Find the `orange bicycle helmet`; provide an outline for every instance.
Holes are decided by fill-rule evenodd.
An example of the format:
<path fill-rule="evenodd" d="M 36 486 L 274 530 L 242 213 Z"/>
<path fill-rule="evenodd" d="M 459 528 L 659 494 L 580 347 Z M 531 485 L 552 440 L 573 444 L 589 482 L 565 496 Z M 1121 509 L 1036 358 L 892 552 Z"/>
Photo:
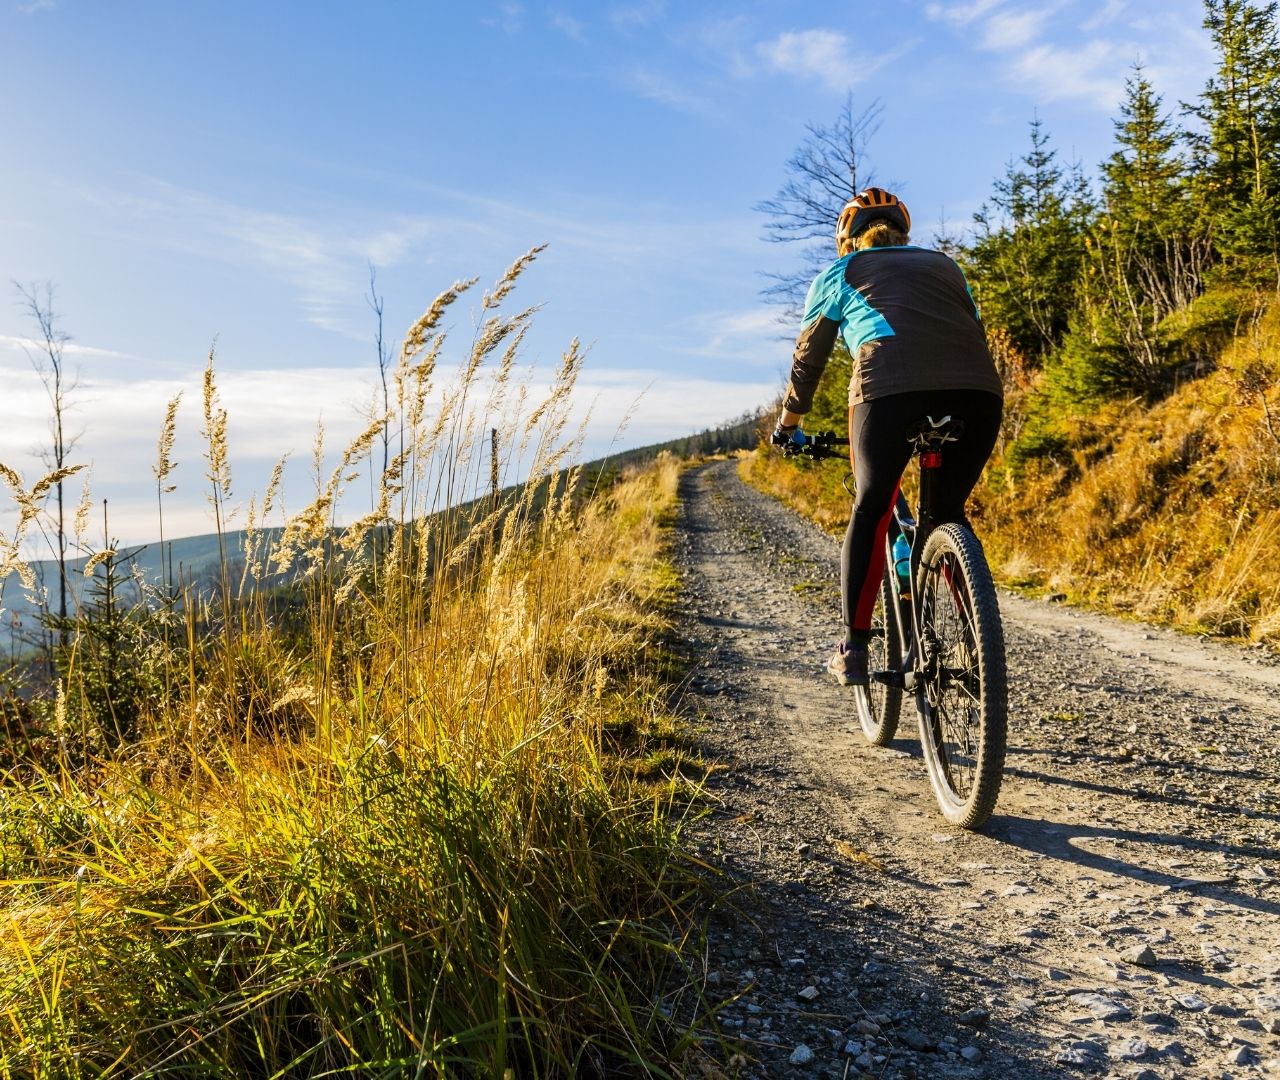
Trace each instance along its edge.
<path fill-rule="evenodd" d="M 839 251 L 846 241 L 850 241 L 877 219 L 887 220 L 906 232 L 910 232 L 910 215 L 905 205 L 895 195 L 877 187 L 870 187 L 857 194 L 846 203 L 839 217 L 836 229 L 837 250 Z"/>

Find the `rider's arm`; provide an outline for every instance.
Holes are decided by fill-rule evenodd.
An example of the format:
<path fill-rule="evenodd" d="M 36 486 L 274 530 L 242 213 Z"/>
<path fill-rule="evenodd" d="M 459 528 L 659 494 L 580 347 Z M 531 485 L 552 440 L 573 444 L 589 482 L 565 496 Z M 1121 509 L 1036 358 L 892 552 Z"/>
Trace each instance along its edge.
<path fill-rule="evenodd" d="M 811 322 L 805 325 L 800 334 L 794 351 L 790 379 L 784 403 L 784 410 L 801 416 L 808 412 L 812 405 L 813 398 L 830 357 L 840 324 L 824 316 L 819 316 Z"/>
<path fill-rule="evenodd" d="M 834 346 L 842 315 L 839 299 L 844 282 L 845 260 L 841 260 L 816 277 L 807 295 L 801 329 L 793 355 L 790 379 L 784 401 L 784 418 L 789 415 L 797 420 L 811 408 L 813 398 Z"/>

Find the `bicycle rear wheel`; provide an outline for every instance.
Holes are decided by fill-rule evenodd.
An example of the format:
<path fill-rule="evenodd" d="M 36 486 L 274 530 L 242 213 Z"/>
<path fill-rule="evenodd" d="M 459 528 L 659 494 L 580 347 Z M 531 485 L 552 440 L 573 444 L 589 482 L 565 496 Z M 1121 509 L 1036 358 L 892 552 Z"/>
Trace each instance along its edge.
<path fill-rule="evenodd" d="M 917 582 L 921 604 L 921 673 L 916 690 L 922 749 L 934 793 L 945 818 L 969 830 L 981 828 L 992 814 L 1001 784 L 1007 738 L 1007 676 L 1002 626 L 994 585 L 981 546 L 971 531 L 957 524 L 945 524 L 930 534 L 923 553 Z"/>
<path fill-rule="evenodd" d="M 869 643 L 869 671 L 898 669 L 901 653 L 897 618 L 898 608 L 896 578 L 890 562 L 886 568 L 872 619 L 871 637 Z M 900 688 L 887 686 L 872 679 L 869 685 L 855 687 L 855 701 L 857 716 L 865 737 L 874 745 L 888 745 L 894 737 L 900 716 L 902 693 Z"/>

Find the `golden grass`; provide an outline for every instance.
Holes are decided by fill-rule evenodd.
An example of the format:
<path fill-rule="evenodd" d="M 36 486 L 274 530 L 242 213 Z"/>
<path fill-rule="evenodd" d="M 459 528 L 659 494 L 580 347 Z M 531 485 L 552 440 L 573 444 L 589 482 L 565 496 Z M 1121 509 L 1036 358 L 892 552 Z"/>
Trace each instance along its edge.
<path fill-rule="evenodd" d="M 534 482 L 496 508 L 489 499 L 465 501 L 489 480 L 490 425 L 531 439 L 533 480 L 554 476 L 567 454 L 565 411 L 580 355 L 571 347 L 549 400 L 522 415 L 524 395 L 504 395 L 514 356 L 502 354 L 498 386 L 478 374 L 527 324 L 529 313 L 486 319 L 463 360 L 459 382 L 434 393 L 430 375 L 444 345 L 442 318 L 463 287 L 443 293 L 405 337 L 393 410 L 343 450 L 337 470 L 317 473 L 317 498 L 287 522 L 280 546 L 249 558 L 294 568 L 299 585 L 268 595 L 246 573 L 233 597 L 227 565 L 214 595 L 184 593 L 177 630 L 162 621 L 129 661 L 154 675 L 132 741 L 110 749 L 87 658 L 65 669 L 47 730 L 0 788 L 0 1076 L 313 1075 L 544 1076 L 655 1070 L 682 1054 L 684 1033 L 664 1017 L 661 994 L 685 931 L 697 879 L 679 852 L 672 799 L 686 781 L 664 717 L 662 649 L 673 578 L 666 560 L 678 468 L 669 458 L 587 499 L 569 482 L 540 487 L 551 501 L 536 507 Z M 344 535 L 332 527 L 340 494 L 367 459 L 385 420 L 394 443 L 370 516 Z M 204 389 L 211 497 L 220 524 L 230 481 L 225 426 L 211 362 Z M 483 301 L 494 312 L 535 252 L 518 261 Z M 160 436 L 159 494 L 170 471 L 171 419 Z M 510 435 L 501 468 L 514 468 Z"/>
<path fill-rule="evenodd" d="M 1274 643 L 1280 614 L 1280 564 L 1274 556 L 1280 536 L 1280 446 L 1267 421 L 1280 395 L 1280 351 L 1276 345 L 1280 311 L 1272 308 L 1223 352 L 1217 371 L 1180 387 L 1150 409 L 1136 402 L 1106 406 L 1076 428 L 1071 461 L 1040 461 L 1027 469 L 1016 485 L 1008 485 L 997 461 L 996 482 L 981 492 L 981 527 L 998 564 L 1017 566 L 1018 581 L 1065 592 L 1073 600 L 1200 632 Z"/>

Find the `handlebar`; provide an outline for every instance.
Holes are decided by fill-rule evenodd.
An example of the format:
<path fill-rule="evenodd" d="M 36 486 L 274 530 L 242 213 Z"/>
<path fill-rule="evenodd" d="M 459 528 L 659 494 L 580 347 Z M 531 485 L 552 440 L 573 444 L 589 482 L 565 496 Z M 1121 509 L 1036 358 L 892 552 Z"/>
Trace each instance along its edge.
<path fill-rule="evenodd" d="M 804 445 L 790 444 L 782 449 L 786 456 L 803 456 L 815 459 L 839 456 L 835 448 L 848 446 L 848 438 L 839 436 L 829 430 L 812 434 L 806 434 Z"/>

